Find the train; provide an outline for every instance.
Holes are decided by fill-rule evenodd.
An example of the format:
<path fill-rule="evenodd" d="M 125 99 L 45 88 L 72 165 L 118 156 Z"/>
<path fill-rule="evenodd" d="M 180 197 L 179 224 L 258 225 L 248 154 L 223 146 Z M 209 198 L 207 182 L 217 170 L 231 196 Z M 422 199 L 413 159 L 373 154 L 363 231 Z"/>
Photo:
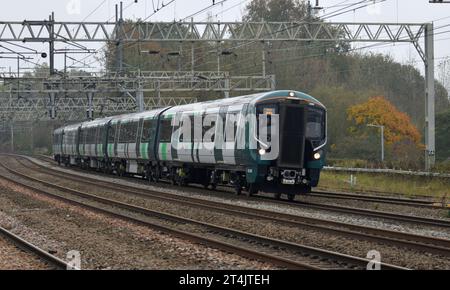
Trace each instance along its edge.
<path fill-rule="evenodd" d="M 285 195 L 291 201 L 298 194 L 308 193 L 318 185 L 320 174 L 326 160 L 327 124 L 327 111 L 325 106 L 315 98 L 302 92 L 289 90 L 277 90 L 268 92 L 162 108 L 142 112 L 106 117 L 61 127 L 53 131 L 53 155 L 58 164 L 96 170 L 120 176 L 130 175 L 144 178 L 151 182 L 168 181 L 175 185 L 185 186 L 191 184 L 195 184 L 214 189 L 218 186 L 230 186 L 237 195 L 244 194 L 249 196 L 262 192 L 271 193 L 278 199 Z"/>

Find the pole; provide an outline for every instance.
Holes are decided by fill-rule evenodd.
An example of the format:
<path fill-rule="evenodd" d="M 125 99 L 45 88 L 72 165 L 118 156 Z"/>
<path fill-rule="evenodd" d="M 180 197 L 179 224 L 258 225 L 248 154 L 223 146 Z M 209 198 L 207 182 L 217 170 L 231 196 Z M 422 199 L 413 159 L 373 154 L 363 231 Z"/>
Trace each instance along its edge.
<path fill-rule="evenodd" d="M 265 43 L 263 43 L 262 58 L 262 74 L 264 78 L 266 75 L 266 51 L 265 47 L 266 49 Z"/>
<path fill-rule="evenodd" d="M 67 71 L 67 52 L 64 52 L 64 77 L 66 77 Z"/>
<path fill-rule="evenodd" d="M 224 96 L 225 98 L 229 98 L 230 88 L 230 81 L 228 73 L 226 73 L 225 78 L 225 87 Z"/>
<path fill-rule="evenodd" d="M 119 7 L 116 3 L 115 9 L 116 13 L 116 66 L 116 70 L 120 73 L 122 72 L 123 68 L 123 51 L 122 38 L 121 31 L 122 33 L 123 17 L 123 2 L 120 2 L 120 9 L 119 11 Z"/>
<path fill-rule="evenodd" d="M 191 72 L 193 76 L 194 74 L 195 62 L 194 55 L 195 57 L 194 50 L 194 42 L 191 42 Z M 193 22 L 194 20 L 192 16 L 191 18 L 191 22 L 192 26 L 191 33 L 193 33 L 193 26 L 194 28 Z"/>
<path fill-rule="evenodd" d="M 157 93 L 157 105 L 159 109 L 161 106 L 161 101 L 160 86 L 160 81 L 158 78 L 157 83 L 157 87 L 156 85 Z"/>
<path fill-rule="evenodd" d="M 56 117 L 56 106 L 55 102 L 56 94 L 55 92 L 50 92 L 50 117 L 51 119 L 55 119 Z"/>
<path fill-rule="evenodd" d="M 220 46 L 218 42 L 217 49 L 217 72 L 220 73 L 220 56 L 221 52 L 220 51 Z"/>
<path fill-rule="evenodd" d="M 33 130 L 34 132 L 33 122 L 31 122 L 30 127 L 30 148 L 31 154 L 34 154 L 34 134 Z"/>
<path fill-rule="evenodd" d="M 136 92 L 136 96 L 137 108 L 138 112 L 143 112 L 145 110 L 144 99 L 144 92 L 143 92 L 141 84 L 139 82 L 139 87 Z"/>
<path fill-rule="evenodd" d="M 381 161 L 384 162 L 384 126 L 379 127 L 381 128 Z"/>
<path fill-rule="evenodd" d="M 194 56 L 195 56 L 194 51 L 194 42 L 192 42 L 191 45 L 191 72 L 193 76 L 194 74 L 195 61 Z"/>
<path fill-rule="evenodd" d="M 55 73 L 54 66 L 54 12 L 52 12 L 52 13 L 50 16 L 50 32 L 49 51 L 49 61 L 50 71 L 50 75 L 52 75 Z"/>
<path fill-rule="evenodd" d="M 94 119 L 93 118 L 93 97 L 94 93 L 92 92 L 88 92 L 88 105 L 87 118 L 90 120 Z"/>
<path fill-rule="evenodd" d="M 14 152 L 14 127 L 12 119 L 10 125 L 11 142 L 11 152 Z"/>
<path fill-rule="evenodd" d="M 384 162 L 385 157 L 384 150 L 384 127 L 383 125 L 367 124 L 367 126 L 371 127 L 375 127 L 380 129 L 381 147 L 381 162 Z"/>
<path fill-rule="evenodd" d="M 426 125 L 425 132 L 425 142 L 426 146 L 425 159 L 425 170 L 428 171 L 434 166 L 435 162 L 435 95 L 434 72 L 434 40 L 433 23 L 428 23 L 425 28 L 425 78 L 426 104 L 425 121 Z"/>
<path fill-rule="evenodd" d="M 17 57 L 17 98 L 21 97 L 20 96 L 19 92 L 20 90 L 20 59 L 18 55 Z"/>

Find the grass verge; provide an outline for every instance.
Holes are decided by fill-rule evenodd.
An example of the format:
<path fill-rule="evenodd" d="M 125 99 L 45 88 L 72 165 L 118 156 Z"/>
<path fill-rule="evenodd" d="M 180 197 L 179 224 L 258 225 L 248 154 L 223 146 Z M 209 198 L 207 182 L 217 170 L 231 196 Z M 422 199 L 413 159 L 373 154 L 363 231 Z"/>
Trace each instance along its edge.
<path fill-rule="evenodd" d="M 413 176 L 402 176 L 390 174 L 372 173 L 356 173 L 340 172 L 322 171 L 318 189 L 329 190 L 338 190 L 351 192 L 388 193 L 409 197 L 432 197 L 438 199 L 446 198 L 450 200 L 450 179 Z M 355 181 L 353 184 L 349 182 L 352 174 Z"/>

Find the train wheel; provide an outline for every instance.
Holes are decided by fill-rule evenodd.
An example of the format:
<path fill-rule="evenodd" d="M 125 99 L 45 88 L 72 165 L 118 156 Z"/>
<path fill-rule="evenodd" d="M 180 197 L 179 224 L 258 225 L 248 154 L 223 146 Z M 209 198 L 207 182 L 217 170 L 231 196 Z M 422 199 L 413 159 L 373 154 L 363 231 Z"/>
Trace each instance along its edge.
<path fill-rule="evenodd" d="M 153 175 L 149 166 L 147 166 L 145 172 L 144 177 L 148 182 L 152 182 L 153 180 L 152 175 Z"/>
<path fill-rule="evenodd" d="M 156 166 L 151 169 L 152 180 L 155 182 L 159 182 L 160 174 L 159 167 Z"/>
<path fill-rule="evenodd" d="M 278 200 L 281 199 L 281 193 L 274 193 L 274 198 Z"/>
<path fill-rule="evenodd" d="M 250 184 L 246 192 L 246 196 L 249 197 L 254 196 L 252 195 L 257 194 L 259 190 L 258 189 L 256 184 Z"/>
<path fill-rule="evenodd" d="M 116 172 L 117 170 L 117 175 L 121 177 L 123 177 L 125 174 L 125 169 L 121 163 L 120 163 L 115 167 L 117 168 Z"/>
<path fill-rule="evenodd" d="M 288 194 L 287 197 L 289 201 L 294 201 L 295 197 L 295 194 Z"/>
<path fill-rule="evenodd" d="M 241 196 L 242 191 L 242 187 L 240 185 L 236 185 L 235 188 L 235 195 L 239 196 L 240 194 Z"/>

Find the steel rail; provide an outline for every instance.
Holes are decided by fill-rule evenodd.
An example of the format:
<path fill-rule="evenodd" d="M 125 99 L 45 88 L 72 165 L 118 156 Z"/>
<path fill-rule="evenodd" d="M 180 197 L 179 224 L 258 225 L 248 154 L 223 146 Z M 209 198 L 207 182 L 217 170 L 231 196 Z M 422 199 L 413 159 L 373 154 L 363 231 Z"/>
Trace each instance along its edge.
<path fill-rule="evenodd" d="M 280 204 L 296 206 L 304 208 L 306 207 L 315 209 L 328 210 L 350 214 L 355 214 L 378 218 L 388 219 L 396 221 L 408 222 L 417 224 L 440 227 L 450 227 L 450 220 L 428 218 L 416 216 L 406 215 L 393 213 L 384 211 L 372 210 L 342 206 L 316 203 L 311 202 L 307 202 L 278 200 L 271 198 L 263 196 L 255 196 L 255 198 L 269 201 L 276 204 Z M 48 156 L 44 158 L 50 159 Z"/>
<path fill-rule="evenodd" d="M 362 258 L 351 256 L 285 241 L 265 237 L 249 233 L 186 218 L 170 214 L 154 211 L 148 209 L 109 199 L 61 186 L 32 177 L 7 167 L 3 163 L 0 166 L 12 174 L 57 190 L 122 209 L 148 216 L 153 216 L 162 219 L 180 223 L 187 223 L 202 226 L 207 228 L 214 233 L 221 233 L 225 236 L 230 237 L 238 237 L 252 244 L 255 242 L 261 245 L 270 246 L 281 249 L 288 249 L 296 252 L 306 259 L 313 260 L 315 265 L 313 265 L 263 253 L 234 245 L 200 235 L 174 229 L 164 226 L 102 208 L 84 203 L 55 194 L 8 177 L 1 176 L 9 181 L 31 190 L 74 203 L 78 205 L 83 205 L 95 210 L 99 210 L 106 213 L 129 220 L 137 222 L 157 229 L 166 232 L 208 245 L 213 245 L 217 248 L 224 249 L 233 253 L 239 253 L 247 257 L 254 258 L 257 256 L 260 260 L 266 261 L 270 259 L 272 263 L 286 267 L 289 264 L 288 268 L 315 269 L 327 269 L 331 265 L 343 265 L 348 269 L 365 269 L 369 261 Z M 399 270 L 408 268 L 382 263 L 381 264 L 382 269 L 390 269 Z"/>
<path fill-rule="evenodd" d="M 70 269 L 74 268 L 64 261 L 27 241 L 26 240 L 2 227 L 0 227 L 0 235 L 9 240 L 15 245 L 23 250 L 36 256 L 45 261 L 50 265 L 51 265 L 57 269 L 63 270 Z"/>
<path fill-rule="evenodd" d="M 354 214 L 377 218 L 388 219 L 396 221 L 406 222 L 423 225 L 441 227 L 450 228 L 450 221 L 441 219 L 436 219 L 417 216 L 399 214 L 390 212 L 357 208 L 342 206 L 309 202 L 294 201 L 274 200 L 270 198 L 262 196 L 257 196 L 256 198 L 264 200 L 270 200 L 275 203 L 280 204 L 287 204 L 298 207 L 325 210 L 349 214 Z"/>
<path fill-rule="evenodd" d="M 311 193 L 308 196 L 325 197 L 323 198 L 354 200 L 374 202 L 390 204 L 403 205 L 418 207 L 428 208 L 433 209 L 447 209 L 448 207 L 442 205 L 442 203 L 436 202 L 431 200 L 417 199 L 400 198 L 383 196 L 366 195 L 351 193 L 324 191 L 315 191 Z"/>
<path fill-rule="evenodd" d="M 420 250 L 446 256 L 450 256 L 450 240 L 381 229 L 344 223 L 305 217 L 289 214 L 224 203 L 185 196 L 145 189 L 104 181 L 89 177 L 76 176 L 52 169 L 47 168 L 26 158 L 31 163 L 39 168 L 38 172 L 46 172 L 51 175 L 107 189 L 117 190 L 146 198 L 156 199 L 165 202 L 183 204 L 234 215 L 235 214 L 255 219 L 263 219 L 301 228 L 307 228 L 344 236 L 378 242 Z M 23 166 L 29 168 L 18 160 L 17 161 Z"/>

